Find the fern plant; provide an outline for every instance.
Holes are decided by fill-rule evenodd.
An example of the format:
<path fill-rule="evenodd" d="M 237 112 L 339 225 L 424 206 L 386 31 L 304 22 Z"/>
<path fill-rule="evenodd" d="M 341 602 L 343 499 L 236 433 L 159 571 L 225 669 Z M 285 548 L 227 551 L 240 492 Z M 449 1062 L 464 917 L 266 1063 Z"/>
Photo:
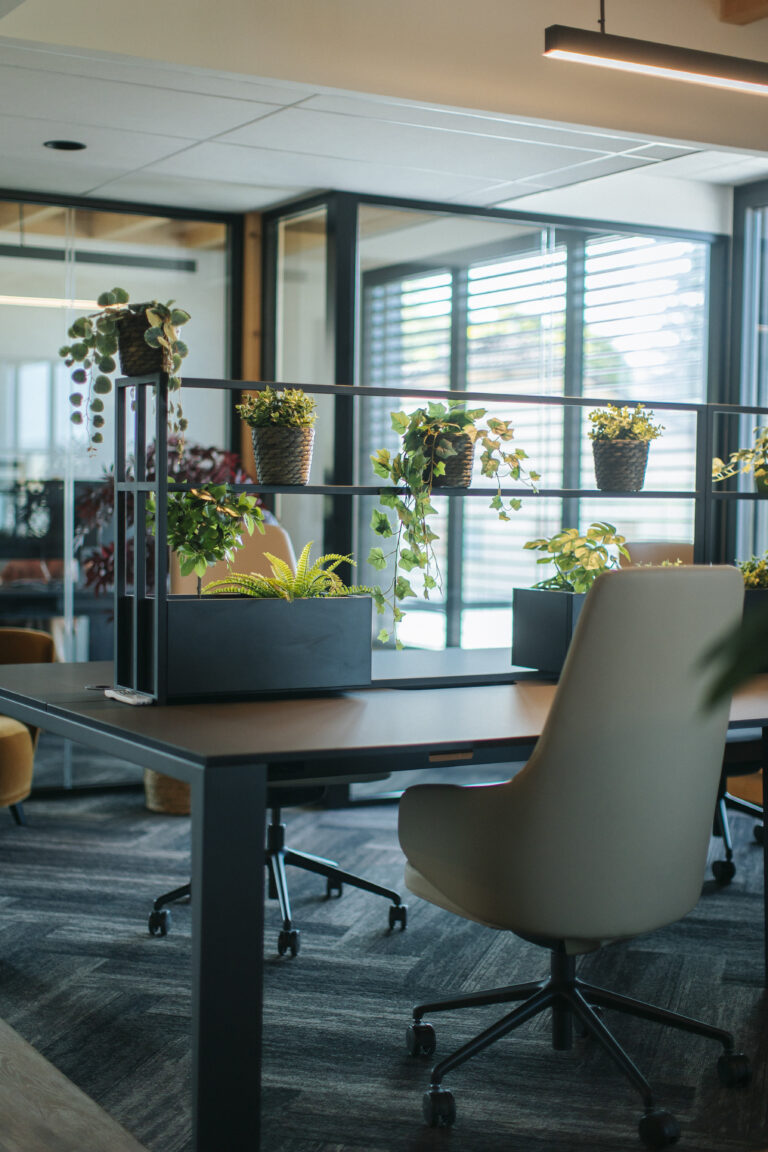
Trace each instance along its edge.
<path fill-rule="evenodd" d="M 295 573 L 285 561 L 268 552 L 263 553 L 271 565 L 272 576 L 266 576 L 256 573 L 233 573 L 228 577 L 212 581 L 204 587 L 203 592 L 210 595 L 236 594 L 257 598 L 277 598 L 292 601 L 298 599 L 324 597 L 342 597 L 357 594 L 373 594 L 373 589 L 365 586 L 345 585 L 336 570 L 343 562 L 354 566 L 355 562 L 351 555 L 325 554 L 310 564 L 310 552 L 314 542 L 310 541 L 304 547 L 298 559 Z"/>

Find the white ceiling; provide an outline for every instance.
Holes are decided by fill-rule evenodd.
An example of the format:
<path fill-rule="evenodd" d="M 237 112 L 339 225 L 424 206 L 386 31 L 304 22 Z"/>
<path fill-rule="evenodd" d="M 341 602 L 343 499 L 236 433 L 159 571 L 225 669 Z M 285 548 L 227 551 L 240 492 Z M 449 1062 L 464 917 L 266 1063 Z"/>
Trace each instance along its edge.
<path fill-rule="evenodd" d="M 197 209 L 240 211 L 260 209 L 315 190 L 331 188 L 406 198 L 513 207 L 516 198 L 634 169 L 713 183 L 739 183 L 768 174 L 768 154 L 704 150 L 694 144 L 361 94 L 301 84 L 285 83 L 113 55 L 0 39 L 0 188 L 84 196 Z M 77 140 L 88 146 L 81 152 L 59 152 L 42 146 L 51 139 Z"/>

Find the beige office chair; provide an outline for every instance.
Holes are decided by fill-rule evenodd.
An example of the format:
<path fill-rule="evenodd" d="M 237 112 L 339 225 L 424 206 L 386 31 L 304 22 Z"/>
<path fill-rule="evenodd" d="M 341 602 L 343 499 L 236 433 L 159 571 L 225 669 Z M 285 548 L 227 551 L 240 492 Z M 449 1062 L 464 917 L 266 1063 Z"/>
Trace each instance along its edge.
<path fill-rule="evenodd" d="M 30 794 L 33 774 L 34 754 L 39 736 L 39 729 L 0 715 L 0 807 L 8 807 L 17 824 L 22 825 L 27 823 L 22 803 Z M 0 664 L 47 663 L 55 659 L 54 640 L 48 633 L 29 628 L 0 628 Z"/>
<path fill-rule="evenodd" d="M 294 866 L 326 877 L 326 896 L 341 896 L 344 883 L 390 900 L 389 927 L 405 929 L 407 922 L 407 907 L 397 892 L 341 869 L 335 861 L 290 849 L 285 843 L 285 825 L 281 821 L 281 807 L 316 802 L 322 799 L 327 784 L 337 782 L 337 778 L 306 776 L 283 780 L 267 787 L 267 805 L 270 811 L 265 852 L 269 898 L 278 900 L 282 922 L 277 946 L 280 956 L 290 952 L 293 957 L 299 952 L 300 932 L 293 924 L 285 866 Z M 204 583 L 225 577 L 232 570 L 271 575 L 270 563 L 263 554 L 269 552 L 295 568 L 295 554 L 288 533 L 279 524 L 266 524 L 264 534 L 255 532 L 238 552 L 231 569 L 224 562 L 210 567 Z M 191 886 L 186 884 L 157 898 L 149 915 L 149 930 L 152 935 L 167 935 L 171 922 L 168 904 L 190 896 Z M 176 555 L 171 554 L 171 593 L 197 593 L 196 576 L 182 577 Z M 351 776 L 350 783 L 387 778 L 386 774 Z"/>
<path fill-rule="evenodd" d="M 733 730 L 727 735 L 713 825 L 713 834 L 723 840 L 725 859 L 712 861 L 711 870 L 717 883 L 724 886 L 730 883 L 736 872 L 728 811 L 737 811 L 757 820 L 753 830 L 755 840 L 762 844 L 764 835 L 763 808 L 759 802 L 762 790 L 761 776 L 763 753 L 761 732 L 757 730 Z M 680 560 L 684 564 L 693 564 L 693 546 L 690 542 L 656 541 L 626 542 L 631 559 L 621 558 L 622 566 L 637 565 L 653 565 Z"/>
<path fill-rule="evenodd" d="M 582 982 L 575 976 L 575 957 L 617 940 L 627 940 L 678 920 L 695 906 L 701 892 L 730 702 L 704 707 L 704 698 L 714 670 L 702 659 L 720 634 L 741 617 L 742 577 L 733 567 L 623 569 L 600 576 L 586 598 L 545 728 L 526 767 L 510 782 L 476 787 L 424 785 L 406 790 L 400 804 L 399 836 L 407 859 L 406 884 L 413 893 L 458 915 L 514 933 L 551 951 L 550 978 L 415 1007 L 407 1037 L 411 1053 L 432 1053 L 436 1036 L 424 1014 L 450 1009 L 522 1001 L 513 1011 L 435 1066 L 424 1102 L 424 1115 L 430 1125 L 451 1125 L 456 1114 L 452 1096 L 441 1084 L 445 1074 L 548 1007 L 552 1009 L 552 1044 L 558 1049 L 570 1048 L 573 1016 L 599 1042 L 644 1099 L 639 1136 L 650 1147 L 664 1147 L 680 1134 L 674 1116 L 656 1108 L 648 1083 L 606 1027 L 595 1009 L 614 1009 L 718 1040 L 724 1047 L 717 1069 L 725 1084 L 745 1082 L 750 1064 L 723 1030 Z"/>

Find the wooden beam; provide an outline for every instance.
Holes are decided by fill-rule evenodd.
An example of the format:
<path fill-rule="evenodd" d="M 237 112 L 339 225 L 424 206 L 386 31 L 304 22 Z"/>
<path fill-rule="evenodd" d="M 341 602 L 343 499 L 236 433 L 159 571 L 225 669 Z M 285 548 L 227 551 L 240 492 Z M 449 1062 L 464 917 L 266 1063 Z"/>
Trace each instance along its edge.
<path fill-rule="evenodd" d="M 261 323 L 262 291 L 261 265 L 262 255 L 262 218 L 260 213 L 250 212 L 244 218 L 243 267 L 242 366 L 242 379 L 257 381 L 261 379 L 262 328 Z M 250 431 L 247 425 L 241 422 L 240 433 L 240 449 L 243 468 L 255 478 L 256 474 Z"/>
<path fill-rule="evenodd" d="M 768 18 L 768 0 L 720 0 L 720 21 L 741 25 L 749 24 L 758 20 Z"/>

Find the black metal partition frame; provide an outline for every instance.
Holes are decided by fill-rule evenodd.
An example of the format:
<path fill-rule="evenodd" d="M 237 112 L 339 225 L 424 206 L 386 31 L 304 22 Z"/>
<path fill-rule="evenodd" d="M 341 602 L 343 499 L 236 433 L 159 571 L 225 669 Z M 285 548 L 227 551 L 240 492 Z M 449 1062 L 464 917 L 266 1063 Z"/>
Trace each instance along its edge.
<path fill-rule="evenodd" d="M 190 490 L 194 485 L 170 482 L 159 462 L 167 460 L 168 376 L 159 374 L 117 380 L 115 481 L 116 541 L 115 617 L 115 685 L 147 694 L 162 703 L 167 699 L 168 604 L 167 493 Z M 717 418 L 739 416 L 768 417 L 768 407 L 654 401 L 654 409 L 689 412 L 696 417 L 695 482 L 694 489 L 615 492 L 587 489 L 502 487 L 502 495 L 528 499 L 577 497 L 694 500 L 694 562 L 710 563 L 723 561 L 722 533 L 716 531 L 714 510 L 728 501 L 766 499 L 765 494 L 728 489 L 715 491 L 712 484 L 712 464 L 718 433 Z M 354 397 L 438 398 L 451 400 L 565 407 L 601 407 L 609 403 L 605 398 L 557 396 L 473 391 L 428 390 L 280 382 L 272 388 L 301 388 L 310 393 L 335 395 L 347 403 Z M 264 495 L 281 493 L 312 494 L 349 499 L 355 496 L 378 495 L 384 486 L 348 483 L 343 476 L 340 482 L 297 486 L 244 483 L 230 486 L 237 491 Z M 264 382 L 190 378 L 184 380 L 184 388 L 232 391 L 263 389 Z M 151 481 L 147 475 L 148 388 L 155 392 L 154 443 L 157 475 Z M 148 494 L 155 494 L 155 545 L 151 587 L 147 579 L 147 527 L 146 502 Z M 132 390 L 135 394 L 132 406 L 135 456 L 131 473 L 127 451 L 128 399 Z M 456 497 L 488 497 L 488 487 L 441 488 L 441 495 Z M 133 585 L 131 590 L 127 569 L 130 516 L 133 520 Z M 613 399 L 612 405 L 639 407 L 644 401 Z"/>

